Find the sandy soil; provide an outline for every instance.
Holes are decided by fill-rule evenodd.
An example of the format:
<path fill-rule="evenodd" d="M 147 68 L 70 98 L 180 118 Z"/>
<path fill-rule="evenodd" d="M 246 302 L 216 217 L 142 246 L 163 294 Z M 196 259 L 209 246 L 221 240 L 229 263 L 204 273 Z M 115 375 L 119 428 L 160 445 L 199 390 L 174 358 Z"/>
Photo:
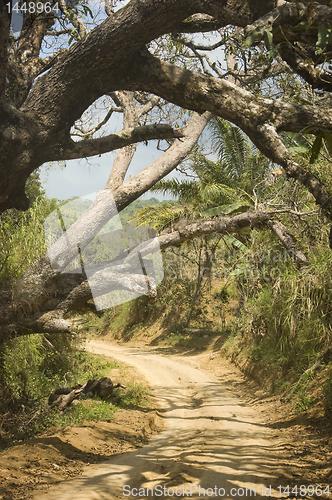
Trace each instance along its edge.
<path fill-rule="evenodd" d="M 159 431 L 162 427 L 162 422 L 154 408 L 127 410 L 117 410 L 114 421 L 108 422 L 85 422 L 79 425 L 73 425 L 62 428 L 53 427 L 46 432 L 17 446 L 12 447 L 0 454 L 0 500 L 23 500 L 32 498 L 32 491 L 37 487 L 43 490 L 42 498 L 45 498 L 46 492 L 50 485 L 58 483 L 72 477 L 76 477 L 92 464 L 102 462 L 115 455 L 135 450 L 145 444 L 153 432 Z M 108 376 L 114 381 L 121 381 L 124 372 L 128 379 L 134 377 L 143 383 L 143 378 L 136 370 L 124 368 L 121 372 L 117 369 L 112 369 Z"/>
<path fill-rule="evenodd" d="M 95 340 L 89 343 L 89 349 L 96 353 L 112 356 L 119 360 L 133 365 L 144 375 L 161 404 L 160 414 L 165 423 L 165 429 L 150 440 L 149 444 L 136 451 L 116 456 L 105 463 L 91 466 L 75 479 L 66 481 L 54 488 L 50 488 L 47 493 L 47 500 L 98 500 L 140 495 L 144 498 L 152 495 L 167 498 L 178 495 L 199 498 L 205 490 L 206 496 L 217 489 L 219 496 L 229 496 L 241 499 L 249 489 L 256 492 L 256 496 L 269 496 L 273 498 L 288 497 L 288 493 L 282 494 L 285 487 L 311 483 L 314 478 L 310 478 L 308 465 L 298 454 L 298 441 L 304 437 L 290 434 L 286 426 L 269 425 L 270 413 L 275 412 L 274 404 L 261 398 L 255 400 L 245 395 L 240 386 L 244 382 L 241 374 L 227 363 L 209 352 L 188 356 L 172 355 L 158 348 L 130 348 L 112 344 L 107 341 Z M 45 498 L 45 492 L 37 493 L 32 497 L 36 500 Z"/>
<path fill-rule="evenodd" d="M 121 346 L 107 340 L 94 340 L 88 345 L 89 350 L 133 365 L 143 374 L 160 402 L 159 417 L 136 410 L 120 414 L 117 423 L 89 424 L 67 428 L 27 444 L 12 449 L 1 456 L 1 468 L 7 472 L 10 481 L 21 481 L 21 497 L 16 495 L 18 490 L 7 485 L 7 491 L 14 496 L 0 496 L 1 499 L 24 498 L 55 500 L 97 500 L 129 497 L 129 493 L 144 498 L 151 497 L 153 491 L 145 488 L 156 488 L 153 495 L 162 499 L 176 496 L 196 498 L 208 495 L 215 496 L 215 486 L 219 491 L 219 496 L 227 495 L 234 498 L 249 496 L 249 488 L 256 491 L 256 497 L 267 496 L 275 498 L 296 496 L 282 492 L 288 485 L 292 488 L 302 485 L 325 486 L 332 481 L 331 454 L 331 440 L 324 430 L 320 436 L 316 418 L 314 427 L 309 415 L 294 416 L 275 398 L 268 397 L 254 383 L 247 381 L 239 371 L 218 353 L 209 349 L 200 353 L 171 355 L 172 350 L 149 346 L 132 348 Z M 164 422 L 164 430 L 154 435 L 146 445 L 137 449 L 151 432 L 151 428 L 160 426 L 160 422 Z M 329 497 L 318 489 L 313 498 Z M 112 457 L 102 463 L 94 463 L 107 456 Z M 55 486 L 49 486 L 56 481 L 63 481 Z M 231 488 L 245 488 L 237 492 Z"/>

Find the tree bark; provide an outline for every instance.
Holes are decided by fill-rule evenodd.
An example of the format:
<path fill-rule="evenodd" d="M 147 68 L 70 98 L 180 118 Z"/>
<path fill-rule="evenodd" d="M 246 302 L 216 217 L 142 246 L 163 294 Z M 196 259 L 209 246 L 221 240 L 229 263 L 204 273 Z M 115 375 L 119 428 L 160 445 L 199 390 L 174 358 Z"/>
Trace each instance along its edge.
<path fill-rule="evenodd" d="M 294 258 L 296 262 L 300 265 L 309 263 L 305 254 L 301 250 L 297 248 L 297 241 L 296 239 L 281 222 L 277 221 L 273 221 L 268 224 L 271 229 L 275 233 L 279 240 L 286 249 Z"/>
<path fill-rule="evenodd" d="M 304 185 L 314 196 L 317 204 L 325 210 L 327 216 L 331 217 L 332 209 L 332 197 L 325 187 L 318 178 L 295 162 L 280 138 L 278 132 L 300 132 L 309 126 L 324 129 L 332 130 L 332 113 L 330 109 L 307 105 L 299 105 L 255 96 L 246 90 L 228 81 L 199 74 L 159 60 L 151 55 L 148 51 L 144 50 L 131 63 L 131 88 L 138 86 L 144 91 L 157 93 L 164 98 L 185 108 L 193 109 L 197 112 L 209 111 L 233 123 L 241 128 L 263 154 L 274 162 L 283 167 L 288 177 L 294 178 Z"/>
<path fill-rule="evenodd" d="M 77 243 L 83 250 L 92 240 L 109 220 L 171 171 L 184 159 L 194 146 L 211 117 L 210 113 L 200 115 L 194 114 L 182 131 L 183 139 L 176 140 L 170 148 L 158 159 L 136 176 L 130 179 L 112 193 L 111 189 L 106 189 L 100 192 L 91 206 L 52 246 L 47 253 L 38 261 L 21 277 L 16 281 L 12 290 L 0 292 L 0 301 L 3 305 L 5 312 L 0 320 L 0 327 L 3 339 L 7 338 L 12 335 L 22 335 L 32 330 L 42 332 L 50 330 L 68 332 L 71 324 L 63 321 L 63 314 L 71 309 L 77 309 L 86 303 L 87 297 L 92 298 L 91 291 L 85 276 L 79 274 L 71 275 L 61 275 L 61 273 L 77 253 Z M 108 285 L 116 286 L 120 289 L 137 288 L 137 293 L 144 293 L 145 281 L 140 281 L 142 277 L 131 277 L 130 283 L 126 283 L 122 275 L 112 274 Z M 98 284 L 98 273 L 96 273 L 94 287 L 105 291 L 102 274 Z"/>

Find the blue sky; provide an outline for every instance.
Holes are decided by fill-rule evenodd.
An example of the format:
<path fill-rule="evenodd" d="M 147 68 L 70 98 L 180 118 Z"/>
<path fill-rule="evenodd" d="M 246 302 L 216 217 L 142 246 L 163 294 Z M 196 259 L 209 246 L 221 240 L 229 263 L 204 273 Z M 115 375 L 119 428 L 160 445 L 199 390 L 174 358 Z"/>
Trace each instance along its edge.
<path fill-rule="evenodd" d="M 117 151 L 86 159 L 67 161 L 65 167 L 57 164 L 49 165 L 45 165 L 41 167 L 41 180 L 48 196 L 53 198 L 64 199 L 72 198 L 74 196 L 85 196 L 96 191 L 104 189 L 106 183 L 110 173 Z M 153 161 L 157 159 L 162 153 L 156 149 L 157 141 L 150 141 L 147 146 L 143 144 L 139 144 L 131 166 L 127 175 L 133 176 L 149 165 Z M 122 129 L 122 121 L 120 116 L 113 115 L 107 126 L 106 133 L 111 133 Z M 103 18 L 105 17 L 104 4 L 98 0 L 89 0 L 88 4 L 97 16 Z M 214 53 L 209 53 L 212 60 L 223 60 L 224 56 L 223 51 L 219 49 Z M 210 38 L 212 42 L 214 37 L 212 34 L 208 35 L 196 35 L 197 40 L 207 44 L 207 38 Z M 153 193 L 148 193 L 143 196 L 147 198 L 154 197 L 164 199 L 163 195 L 157 195 Z M 122 8 L 129 0 L 120 0 L 116 8 Z M 167 177 L 182 177 L 180 173 L 174 172 Z"/>
<path fill-rule="evenodd" d="M 55 164 L 51 166 L 45 165 L 41 167 L 41 180 L 48 196 L 52 198 L 67 199 L 76 196 L 85 196 L 96 191 L 104 189 L 106 183 L 110 173 L 117 151 L 83 160 L 73 160 L 67 161 L 65 167 Z M 155 140 L 147 145 L 139 144 L 136 153 L 129 170 L 128 175 L 134 176 L 153 161 L 157 159 L 162 153 L 155 148 Z M 163 198 L 153 193 L 149 193 L 144 196 L 148 198 L 152 197 Z"/>

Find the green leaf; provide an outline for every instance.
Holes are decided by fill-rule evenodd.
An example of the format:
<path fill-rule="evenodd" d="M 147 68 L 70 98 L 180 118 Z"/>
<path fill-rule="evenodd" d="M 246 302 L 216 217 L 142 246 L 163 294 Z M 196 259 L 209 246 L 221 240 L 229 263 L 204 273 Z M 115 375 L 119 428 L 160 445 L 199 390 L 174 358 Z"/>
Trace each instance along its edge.
<path fill-rule="evenodd" d="M 267 50 L 270 51 L 272 47 L 273 39 L 272 27 L 264 31 L 264 42 Z"/>
<path fill-rule="evenodd" d="M 286 133 L 289 138 L 299 146 L 308 147 L 308 144 L 306 140 L 303 136 L 301 132 L 298 133 L 288 132 Z"/>
<path fill-rule="evenodd" d="M 322 144 L 323 133 L 321 131 L 317 136 L 314 142 L 312 147 L 311 152 L 310 164 L 313 164 L 317 160 Z"/>
<path fill-rule="evenodd" d="M 76 42 L 78 39 L 78 33 L 76 28 L 75 28 L 71 30 L 71 34 L 69 39 L 68 42 L 69 47 L 75 39 Z"/>
<path fill-rule="evenodd" d="M 242 48 L 247 48 L 251 47 L 258 37 L 262 34 L 265 29 L 263 26 L 259 26 L 253 30 L 244 41 L 242 45 L 244 47 Z"/>
<path fill-rule="evenodd" d="M 239 203 L 230 204 L 226 205 L 222 205 L 205 211 L 200 214 L 202 216 L 216 216 L 222 214 L 242 213 L 246 211 L 250 208 L 250 205 L 239 202 Z"/>
<path fill-rule="evenodd" d="M 297 32 L 303 32 L 307 30 L 307 29 L 311 27 L 311 23 L 309 22 L 301 22 L 299 25 L 292 27 L 292 31 L 296 33 Z"/>
<path fill-rule="evenodd" d="M 318 39 L 316 45 L 316 54 L 320 54 L 323 52 L 327 45 L 329 36 L 328 35 L 328 31 L 327 27 L 323 24 L 321 24 L 318 28 Z"/>
<path fill-rule="evenodd" d="M 87 13 L 89 14 L 92 19 L 93 19 L 93 13 L 90 8 L 86 5 L 83 5 L 84 14 L 87 15 Z"/>
<path fill-rule="evenodd" d="M 226 235 L 222 237 L 224 238 L 223 239 L 238 249 L 244 252 L 248 251 L 248 247 L 236 238 L 230 235 Z"/>
<path fill-rule="evenodd" d="M 308 153 L 309 148 L 309 144 L 303 136 L 301 132 L 300 133 L 296 133 L 288 132 L 287 135 L 295 144 L 294 146 L 289 147 L 289 150 L 297 154 L 304 154 Z"/>
<path fill-rule="evenodd" d="M 299 134 L 306 133 L 310 133 L 317 128 L 313 126 L 308 126 L 310 127 L 305 127 L 299 132 L 297 133 Z"/>
<path fill-rule="evenodd" d="M 234 277 L 239 277 L 245 275 L 246 275 L 248 270 L 246 265 L 245 264 L 241 264 L 237 266 L 236 267 L 233 271 L 230 272 L 229 276 Z"/>
<path fill-rule="evenodd" d="M 298 154 L 306 154 L 308 152 L 308 148 L 303 146 L 293 146 L 288 148 L 291 152 Z"/>

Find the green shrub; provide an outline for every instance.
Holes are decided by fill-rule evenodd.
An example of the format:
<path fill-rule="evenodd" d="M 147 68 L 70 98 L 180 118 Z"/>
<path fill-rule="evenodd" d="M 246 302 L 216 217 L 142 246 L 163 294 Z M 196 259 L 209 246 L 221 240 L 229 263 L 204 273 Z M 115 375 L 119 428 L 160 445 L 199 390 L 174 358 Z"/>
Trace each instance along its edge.
<path fill-rule="evenodd" d="M 232 327 L 232 334 L 223 346 L 234 357 L 244 352 L 249 362 L 249 367 L 252 372 L 257 368 L 272 383 L 274 391 L 282 391 L 285 387 L 285 379 L 289 385 L 297 382 L 305 371 L 312 365 L 331 342 L 332 312 L 331 308 L 332 290 L 330 272 L 332 261 L 332 253 L 327 247 L 327 228 L 322 216 L 309 218 L 307 224 L 285 217 L 284 221 L 298 237 L 297 247 L 303 250 L 308 257 L 308 264 L 299 268 L 281 247 L 277 239 L 266 230 L 252 231 L 251 247 L 252 257 L 250 264 L 268 276 L 274 267 L 278 267 L 278 275 L 273 279 L 265 280 L 262 273 L 254 278 L 250 274 L 238 276 L 236 282 L 240 294 L 241 312 Z M 303 389 L 301 394 L 293 393 L 298 400 L 298 408 L 304 410 L 313 403 Z M 328 398 L 332 389 L 327 381 L 325 388 L 326 407 L 332 407 L 332 401 Z M 280 259 L 273 259 L 279 255 Z"/>
<path fill-rule="evenodd" d="M 4 350 L 3 357 L 4 381 L 11 390 L 14 397 L 29 396 L 35 397 L 43 393 L 47 388 L 47 379 L 41 369 L 43 363 L 45 358 L 45 351 L 43 347 L 43 340 L 41 335 L 28 335 L 24 337 L 14 339 L 7 344 Z"/>
<path fill-rule="evenodd" d="M 0 280 L 11 280 L 20 275 L 34 263 L 46 250 L 46 245 L 44 233 L 44 220 L 56 207 L 58 203 L 55 199 L 50 200 L 40 195 L 34 202 L 32 206 L 25 212 L 21 212 L 13 210 L 6 211 L 1 217 L 0 232 Z"/>
<path fill-rule="evenodd" d="M 116 362 L 112 362 L 103 358 L 98 358 L 77 349 L 68 335 L 60 335 L 48 336 L 52 341 L 54 350 L 49 348 L 43 335 L 35 334 L 13 339 L 6 344 L 2 354 L 2 358 L 4 382 L 10 390 L 13 398 L 21 398 L 36 399 L 45 397 L 56 387 L 60 385 L 68 386 L 76 385 L 79 381 L 83 382 L 91 378 L 106 376 L 111 369 L 118 366 Z"/>
<path fill-rule="evenodd" d="M 185 336 L 178 332 L 174 333 L 175 332 L 171 332 L 164 340 L 163 342 L 165 343 L 173 346 L 182 342 L 185 338 Z"/>
<path fill-rule="evenodd" d="M 70 386 L 75 385 L 79 382 L 83 383 L 92 378 L 100 378 L 108 375 L 112 368 L 119 368 L 117 363 L 96 355 L 92 355 L 83 351 L 78 351 L 73 347 L 60 355 L 59 352 L 49 354 L 44 344 L 42 335 L 32 335 L 21 338 L 15 339 L 6 345 L 2 358 L 4 385 L 7 389 L 6 393 L 2 392 L 1 408 L 4 416 L 0 421 L 4 447 L 9 443 L 24 439 L 55 425 L 59 426 L 80 423 L 86 420 L 104 420 L 108 421 L 113 418 L 115 407 L 108 402 L 100 400 L 83 400 L 73 404 L 61 412 L 56 408 L 51 408 L 47 402 L 49 396 L 57 386 Z"/>
<path fill-rule="evenodd" d="M 150 392 L 149 388 L 144 385 L 140 383 L 133 382 L 129 382 L 126 389 L 124 390 L 117 391 L 120 400 L 118 405 L 123 408 L 128 408 L 136 406 L 142 406 L 144 407 L 148 405 Z"/>

